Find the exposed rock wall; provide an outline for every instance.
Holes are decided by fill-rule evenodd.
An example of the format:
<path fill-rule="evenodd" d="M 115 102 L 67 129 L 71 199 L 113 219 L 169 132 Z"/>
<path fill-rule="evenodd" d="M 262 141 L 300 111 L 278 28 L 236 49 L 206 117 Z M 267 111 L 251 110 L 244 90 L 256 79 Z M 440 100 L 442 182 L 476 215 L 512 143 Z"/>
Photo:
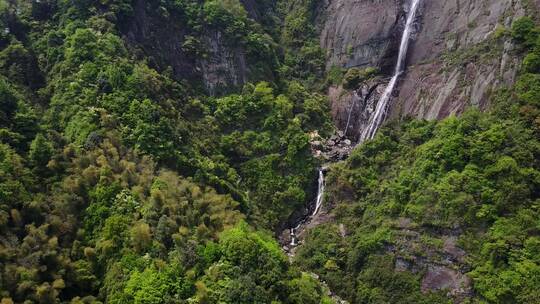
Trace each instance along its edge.
<path fill-rule="evenodd" d="M 498 34 L 504 27 L 509 28 L 514 19 L 526 14 L 520 0 L 483 0 L 425 1 L 421 19 L 421 29 L 409 52 L 409 69 L 401 83 L 398 97 L 394 101 L 392 112 L 393 117 L 408 115 L 429 119 L 438 119 L 460 113 L 469 105 L 477 106 L 483 109 L 488 106 L 490 94 L 499 87 L 512 84 L 518 69 L 520 60 L 513 51 L 513 46 L 510 39 L 496 39 Z"/>
<path fill-rule="evenodd" d="M 514 82 L 521 61 L 510 38 L 502 34 L 504 28 L 509 28 L 515 19 L 526 14 L 528 9 L 538 9 L 540 1 L 527 1 L 530 7 L 525 7 L 521 0 L 423 0 L 407 59 L 407 71 L 402 77 L 390 105 L 389 115 L 394 118 L 409 116 L 428 119 L 439 119 L 460 113 L 470 105 L 484 109 L 489 107 L 490 96 L 496 89 Z M 387 76 L 393 71 L 387 67 L 395 64 L 397 54 L 396 41 L 400 41 L 403 24 L 404 13 L 409 5 L 409 0 L 325 0 L 321 14 L 321 46 L 326 49 L 328 57 L 328 67 L 335 65 L 347 68 L 369 66 L 378 66 Z M 445 234 L 446 241 L 442 249 L 426 250 L 418 255 L 414 247 L 421 234 L 409 227 L 402 227 L 403 238 L 397 245 L 386 249 L 397 255 L 396 271 L 406 270 L 422 274 L 422 292 L 445 290 L 458 302 L 471 295 L 471 283 L 463 257 L 467 254 L 456 245 L 454 233 Z M 378 79 L 373 83 L 363 83 L 356 91 L 347 91 L 339 87 L 331 87 L 328 93 L 335 122 L 339 129 L 344 130 L 347 124 L 348 110 L 353 109 L 348 137 L 357 138 L 384 87 L 385 79 Z"/>
<path fill-rule="evenodd" d="M 244 48 L 239 45 L 233 45 L 224 38 L 220 29 L 208 28 L 204 30 L 202 36 L 195 37 L 198 41 L 195 47 L 198 51 L 204 52 L 204 56 L 182 47 L 188 38 L 186 30 L 188 26 L 181 16 L 170 15 L 161 11 L 157 3 L 140 0 L 136 0 L 134 6 L 134 15 L 123 30 L 125 38 L 129 45 L 136 47 L 150 60 L 150 64 L 157 69 L 164 70 L 170 67 L 175 78 L 179 80 L 189 81 L 197 85 L 201 85 L 207 92 L 213 95 L 219 94 L 241 86 L 248 81 L 250 71 L 248 63 L 249 59 Z M 258 4 L 253 0 L 242 0 L 250 19 L 259 19 L 262 13 Z"/>
<path fill-rule="evenodd" d="M 320 10 L 319 20 L 325 20 L 320 24 L 321 30 L 320 42 L 322 47 L 327 51 L 329 67 L 334 65 L 346 67 L 382 66 L 388 68 L 393 65 L 392 54 L 398 47 L 399 39 L 399 21 L 403 14 L 401 7 L 402 0 L 322 0 Z"/>
<path fill-rule="evenodd" d="M 133 6 L 134 10 L 133 16 L 123 30 L 125 39 L 130 46 L 139 48 L 138 52 L 142 52 L 144 56 L 149 58 L 149 64 L 159 69 L 164 69 L 170 66 L 173 70 L 174 76 L 179 79 L 186 78 L 193 78 L 197 73 L 195 68 L 196 64 L 195 59 L 181 49 L 186 33 L 185 27 L 180 23 L 169 22 L 166 18 L 161 17 L 157 10 L 154 11 L 152 6 L 143 0 L 137 0 Z"/>
<path fill-rule="evenodd" d="M 329 88 L 328 93 L 330 102 L 331 114 L 334 119 L 334 123 L 338 129 L 343 131 L 346 136 L 352 139 L 356 142 L 359 139 L 362 129 L 369 124 L 369 119 L 375 108 L 378 101 L 384 90 L 384 84 L 382 79 L 377 78 L 364 83 L 357 89 L 353 91 L 348 91 L 339 86 L 337 87 L 333 86 Z"/>
<path fill-rule="evenodd" d="M 407 60 L 408 70 L 401 80 L 395 97 L 391 102 L 389 115 L 395 118 L 409 115 L 429 119 L 439 119 L 454 114 L 460 114 L 469 104 L 484 108 L 488 106 L 490 93 L 495 89 L 513 83 L 520 61 L 513 50 L 513 46 L 510 40 L 504 41 L 493 39 L 503 27 L 509 27 L 514 19 L 525 14 L 526 10 L 521 0 L 456 0 L 446 1 L 424 0 L 417 21 L 417 32 L 413 37 Z M 408 0 L 323 0 L 320 14 L 321 46 L 326 49 L 328 57 L 328 66 L 337 65 L 347 68 L 357 66 L 377 66 L 389 75 L 397 57 L 397 47 L 403 27 L 405 11 L 410 4 Z M 329 94 L 333 108 L 334 117 L 338 122 L 343 120 L 342 111 L 334 106 L 348 107 L 352 101 L 350 93 L 335 94 L 335 88 Z M 527 1 L 529 9 L 539 9 L 540 1 Z M 362 114 L 354 113 L 358 117 Z"/>
<path fill-rule="evenodd" d="M 197 65 L 202 73 L 203 80 L 206 88 L 212 94 L 220 93 L 224 88 L 233 87 L 239 87 L 248 81 L 248 67 L 246 63 L 247 59 L 245 52 L 241 47 L 231 47 L 226 44 L 220 31 L 212 30 L 208 34 L 204 39 L 204 43 L 207 47 L 207 52 L 208 56 L 198 61 Z"/>

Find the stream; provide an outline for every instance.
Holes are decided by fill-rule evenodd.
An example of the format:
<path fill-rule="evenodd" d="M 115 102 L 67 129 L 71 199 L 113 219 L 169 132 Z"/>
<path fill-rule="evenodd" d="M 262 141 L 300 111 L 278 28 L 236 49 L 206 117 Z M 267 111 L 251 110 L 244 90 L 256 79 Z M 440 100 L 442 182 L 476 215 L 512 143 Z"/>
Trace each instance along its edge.
<path fill-rule="evenodd" d="M 406 69 L 406 59 L 412 34 L 414 29 L 414 23 L 421 0 L 413 0 L 408 12 L 405 26 L 401 40 L 398 57 L 393 76 L 392 77 L 380 98 L 366 128 L 363 129 L 359 139 L 358 145 L 368 140 L 373 139 L 385 119 L 390 101 L 399 79 Z M 294 227 L 289 229 L 290 237 L 289 245 L 284 248 L 291 259 L 294 255 L 294 250 L 302 243 L 298 235 L 309 228 L 310 224 L 317 224 L 316 221 L 320 214 L 324 202 L 325 188 L 325 174 L 329 169 L 326 165 L 318 169 L 318 187 L 316 199 L 310 207 L 311 213 L 298 221 Z M 335 295 L 332 296 L 337 303 L 347 303 Z M 349 113 L 346 130 L 340 134 L 346 134 L 350 121 L 351 113 Z M 350 141 L 342 136 L 337 136 L 344 141 Z M 348 154 L 352 150 L 352 146 L 347 148 Z M 311 274 L 318 278 L 317 274 Z M 329 141 L 335 142 L 331 138 Z M 349 146 L 350 142 L 346 144 Z M 327 288 L 326 284 L 322 282 Z"/>
<path fill-rule="evenodd" d="M 406 59 L 412 34 L 415 26 L 415 20 L 421 0 L 412 0 L 410 8 L 408 12 L 405 26 L 401 40 L 398 57 L 393 76 L 384 91 L 376 106 L 374 113 L 370 117 L 368 126 L 362 132 L 358 144 L 362 143 L 373 138 L 384 121 L 390 100 L 398 82 L 400 76 L 405 72 L 406 66 Z M 289 229 L 290 237 L 290 241 L 286 250 L 290 256 L 294 255 L 293 250 L 301 243 L 299 236 L 301 230 L 306 228 L 319 214 L 324 201 L 325 181 L 325 172 L 329 169 L 326 165 L 318 169 L 318 187 L 316 199 L 313 205 L 310 207 L 311 213 L 298 221 L 294 227 Z M 344 136 L 345 132 L 340 132 L 342 136 L 338 136 L 340 140 L 344 140 Z M 352 149 L 345 149 L 350 153 Z M 336 143 L 332 139 L 330 141 Z"/>
<path fill-rule="evenodd" d="M 295 227 L 290 229 L 290 234 L 291 238 L 290 247 L 293 248 L 298 246 L 298 237 L 296 233 L 301 226 L 309 222 L 316 216 L 317 216 L 322 206 L 324 198 L 325 181 L 325 177 L 324 173 L 326 169 L 325 167 L 318 169 L 318 188 L 317 195 L 315 203 L 315 207 L 311 215 L 306 218 L 298 223 Z"/>

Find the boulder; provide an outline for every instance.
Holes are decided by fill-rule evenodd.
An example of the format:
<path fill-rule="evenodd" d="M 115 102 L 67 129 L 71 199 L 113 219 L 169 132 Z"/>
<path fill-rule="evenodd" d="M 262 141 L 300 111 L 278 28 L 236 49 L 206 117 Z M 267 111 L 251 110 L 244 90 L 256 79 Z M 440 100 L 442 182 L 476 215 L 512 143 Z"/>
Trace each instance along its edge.
<path fill-rule="evenodd" d="M 469 277 L 455 270 L 441 266 L 429 266 L 422 280 L 421 287 L 422 292 L 426 293 L 433 291 L 447 290 L 450 295 L 457 296 L 469 293 L 471 292 L 471 281 Z"/>

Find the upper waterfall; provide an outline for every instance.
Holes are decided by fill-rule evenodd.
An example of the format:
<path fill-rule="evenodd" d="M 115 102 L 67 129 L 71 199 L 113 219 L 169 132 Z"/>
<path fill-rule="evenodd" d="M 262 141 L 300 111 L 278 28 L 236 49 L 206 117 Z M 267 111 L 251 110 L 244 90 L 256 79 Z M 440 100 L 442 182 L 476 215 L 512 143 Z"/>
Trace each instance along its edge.
<path fill-rule="evenodd" d="M 378 129 L 382 123 L 386 114 L 388 103 L 397 83 L 398 78 L 405 71 L 405 61 L 407 54 L 411 35 L 417 11 L 421 0 L 413 0 L 408 14 L 406 24 L 401 40 L 398 58 L 393 76 L 380 99 L 372 116 L 367 127 L 363 131 L 360 138 L 359 143 L 361 143 L 374 137 Z"/>

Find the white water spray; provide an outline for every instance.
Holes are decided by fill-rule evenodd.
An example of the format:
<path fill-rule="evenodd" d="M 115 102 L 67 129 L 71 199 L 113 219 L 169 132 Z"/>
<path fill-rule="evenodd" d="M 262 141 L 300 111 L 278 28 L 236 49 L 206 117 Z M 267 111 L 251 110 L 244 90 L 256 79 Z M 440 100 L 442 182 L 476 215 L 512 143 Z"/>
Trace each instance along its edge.
<path fill-rule="evenodd" d="M 367 140 L 373 139 L 378 129 L 382 123 L 386 114 L 388 103 L 394 90 L 400 75 L 404 72 L 405 66 L 405 61 L 409 45 L 411 33 L 412 33 L 414 22 L 419 5 L 420 0 L 412 0 L 412 3 L 408 15 L 400 46 L 398 58 L 394 74 L 379 101 L 367 127 L 362 132 L 359 144 Z"/>
<path fill-rule="evenodd" d="M 291 228 L 290 231 L 290 235 L 291 239 L 290 246 L 294 247 L 297 246 L 296 228 Z"/>
<path fill-rule="evenodd" d="M 324 173 L 322 169 L 319 170 L 318 187 L 318 192 L 316 202 L 315 209 L 311 217 L 313 217 L 317 215 L 320 210 L 321 206 L 322 206 L 324 193 L 325 185 Z"/>

